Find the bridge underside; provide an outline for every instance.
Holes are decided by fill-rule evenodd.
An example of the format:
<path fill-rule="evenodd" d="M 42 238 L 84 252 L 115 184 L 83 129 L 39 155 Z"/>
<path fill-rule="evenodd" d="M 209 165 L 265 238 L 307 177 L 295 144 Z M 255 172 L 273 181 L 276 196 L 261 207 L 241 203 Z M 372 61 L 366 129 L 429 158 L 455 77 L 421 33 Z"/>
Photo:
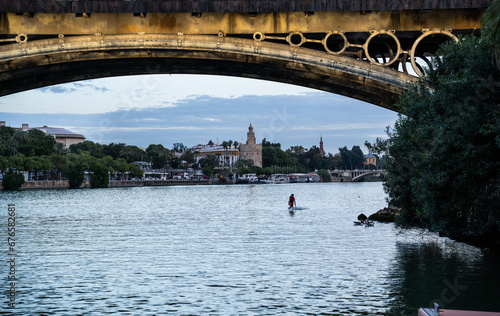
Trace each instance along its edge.
<path fill-rule="evenodd" d="M 413 77 L 389 69 L 368 64 L 349 58 L 329 55 L 325 53 L 303 48 L 295 48 L 278 44 L 212 36 L 165 35 L 118 35 L 114 36 L 86 36 L 34 41 L 22 44 L 5 45 L 0 47 L 0 96 L 40 87 L 66 82 L 105 77 L 142 74 L 207 74 L 235 76 L 268 80 L 298 85 L 351 97 L 394 110 L 393 106 L 399 95 L 404 92 L 408 83 Z"/>
<path fill-rule="evenodd" d="M 48 7 L 42 12 L 30 12 L 28 2 L 39 7 L 40 1 L 21 1 L 16 11 L 0 13 L 0 96 L 59 83 L 104 77 L 143 74 L 210 74 L 255 78 L 293 84 L 347 96 L 395 110 L 394 103 L 415 78 L 412 74 L 420 74 L 428 59 L 444 41 L 451 39 L 457 40 L 457 35 L 469 33 L 480 27 L 480 19 L 484 4 L 472 8 L 460 7 L 440 10 L 370 11 L 244 12 L 223 12 L 205 11 L 158 13 L 145 12 L 101 13 L 107 10 L 89 10 L 97 1 L 72 1 L 72 8 Z M 82 2 L 89 5 L 84 12 L 79 12 Z"/>

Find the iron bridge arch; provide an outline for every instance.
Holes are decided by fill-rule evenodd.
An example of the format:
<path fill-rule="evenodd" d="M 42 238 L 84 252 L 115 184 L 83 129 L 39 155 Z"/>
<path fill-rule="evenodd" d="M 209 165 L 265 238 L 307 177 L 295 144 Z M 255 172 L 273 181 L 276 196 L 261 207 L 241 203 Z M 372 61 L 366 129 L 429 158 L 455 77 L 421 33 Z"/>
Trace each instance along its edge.
<path fill-rule="evenodd" d="M 395 70 L 354 59 L 306 48 L 249 39 L 227 37 L 220 35 L 150 34 L 140 34 L 69 36 L 59 35 L 59 37 L 29 41 L 25 38 L 19 38 L 17 43 L 0 46 L 0 96 L 6 95 L 51 85 L 83 80 L 107 77 L 146 74 L 205 74 L 235 76 L 273 81 L 307 87 L 357 99 L 396 111 L 394 104 L 416 77 Z"/>

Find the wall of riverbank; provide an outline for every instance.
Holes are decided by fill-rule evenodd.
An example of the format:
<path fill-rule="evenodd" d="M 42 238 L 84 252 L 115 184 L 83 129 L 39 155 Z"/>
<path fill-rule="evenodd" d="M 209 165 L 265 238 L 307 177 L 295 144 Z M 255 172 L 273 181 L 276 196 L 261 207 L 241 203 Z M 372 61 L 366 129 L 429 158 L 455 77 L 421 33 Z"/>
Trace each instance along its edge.
<path fill-rule="evenodd" d="M 202 185 L 213 184 L 212 180 L 175 180 L 146 180 L 124 181 L 110 181 L 108 188 L 123 187 L 131 187 L 154 186 L 163 186 L 186 185 Z M 29 190 L 52 189 L 70 189 L 69 181 L 65 180 L 56 180 L 54 181 L 26 181 L 23 186 L 18 189 L 23 190 Z M 80 187 L 81 188 L 91 188 L 89 181 L 84 181 Z M 3 186 L 0 184 L 0 190 L 3 190 Z"/>

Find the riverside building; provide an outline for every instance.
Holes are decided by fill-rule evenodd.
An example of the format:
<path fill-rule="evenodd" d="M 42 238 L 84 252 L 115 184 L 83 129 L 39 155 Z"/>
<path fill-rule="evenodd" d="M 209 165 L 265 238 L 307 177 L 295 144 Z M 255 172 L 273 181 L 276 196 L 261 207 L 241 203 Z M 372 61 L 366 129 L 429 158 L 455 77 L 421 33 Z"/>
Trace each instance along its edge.
<path fill-rule="evenodd" d="M 217 162 L 220 167 L 234 167 L 234 164 L 240 159 L 240 154 L 238 148 L 232 144 L 225 147 L 218 143 L 218 140 L 217 143 L 213 145 L 207 145 L 209 144 L 201 145 L 197 145 L 192 148 L 192 150 L 195 154 L 195 160 L 198 164 L 200 160 L 209 156 L 214 156 Z"/>
<path fill-rule="evenodd" d="M 73 144 L 77 144 L 85 141 L 85 137 L 83 135 L 79 134 L 73 132 L 63 128 L 53 127 L 49 127 L 45 125 L 42 127 L 36 127 L 30 128 L 28 124 L 24 123 L 21 128 L 15 128 L 16 130 L 27 131 L 32 129 L 36 129 L 41 131 L 48 135 L 54 137 L 57 142 L 64 144 L 65 148 L 69 148 L 69 146 Z M 5 121 L 0 121 L 0 126 L 6 126 Z"/>

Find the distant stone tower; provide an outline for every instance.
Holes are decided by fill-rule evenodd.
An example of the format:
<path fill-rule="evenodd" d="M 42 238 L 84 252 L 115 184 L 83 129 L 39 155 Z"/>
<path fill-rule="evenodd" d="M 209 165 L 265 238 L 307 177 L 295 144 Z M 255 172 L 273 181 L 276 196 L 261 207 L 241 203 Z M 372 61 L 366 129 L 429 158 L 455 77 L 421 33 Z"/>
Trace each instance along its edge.
<path fill-rule="evenodd" d="M 321 135 L 320 142 L 320 149 L 319 149 L 321 156 L 324 156 L 325 155 L 325 151 L 324 150 L 322 137 Z"/>
<path fill-rule="evenodd" d="M 249 160 L 253 160 L 254 166 L 262 167 L 262 144 L 256 144 L 256 140 L 251 123 L 249 127 L 249 131 L 247 134 L 247 139 L 246 144 L 240 144 L 240 159 Z"/>

